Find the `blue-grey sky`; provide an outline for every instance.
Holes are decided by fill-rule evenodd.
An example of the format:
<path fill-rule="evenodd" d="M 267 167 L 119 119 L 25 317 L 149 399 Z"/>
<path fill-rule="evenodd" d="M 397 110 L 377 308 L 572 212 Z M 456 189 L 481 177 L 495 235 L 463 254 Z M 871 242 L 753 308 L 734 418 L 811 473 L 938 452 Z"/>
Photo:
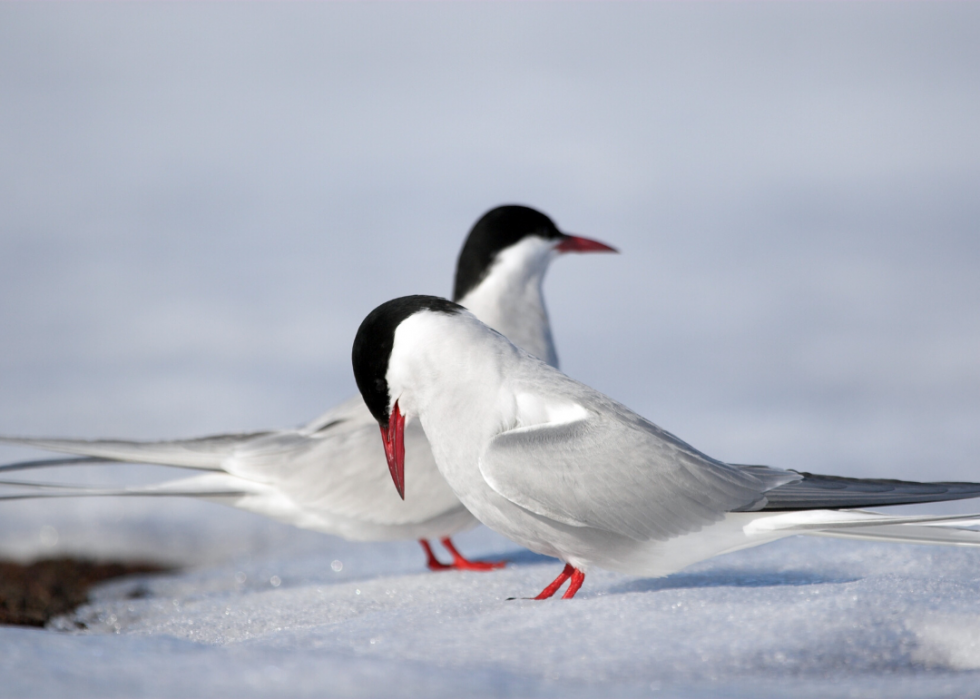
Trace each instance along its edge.
<path fill-rule="evenodd" d="M 348 350 L 357 324 L 376 303 L 405 293 L 450 293 L 454 259 L 469 225 L 490 206 L 516 201 L 543 209 L 564 229 L 616 244 L 623 254 L 558 259 L 545 284 L 563 367 L 718 458 L 854 475 L 979 479 L 980 469 L 980 3 L 626 3 L 622 4 L 2 3 L 0 19 L 0 433 L 106 437 L 173 437 L 301 423 L 353 392 Z"/>

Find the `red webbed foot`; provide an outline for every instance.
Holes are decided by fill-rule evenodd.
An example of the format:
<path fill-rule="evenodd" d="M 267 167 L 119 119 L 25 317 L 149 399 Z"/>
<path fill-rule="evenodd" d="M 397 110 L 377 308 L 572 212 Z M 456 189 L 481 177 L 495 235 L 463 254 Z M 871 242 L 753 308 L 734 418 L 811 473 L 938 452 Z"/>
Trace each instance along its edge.
<path fill-rule="evenodd" d="M 427 567 L 434 571 L 450 570 L 487 571 L 494 570 L 506 566 L 506 561 L 493 562 L 471 561 L 458 552 L 449 537 L 440 540 L 442 544 L 453 557 L 453 562 L 445 565 L 436 558 L 428 541 L 419 540 L 427 556 Z"/>

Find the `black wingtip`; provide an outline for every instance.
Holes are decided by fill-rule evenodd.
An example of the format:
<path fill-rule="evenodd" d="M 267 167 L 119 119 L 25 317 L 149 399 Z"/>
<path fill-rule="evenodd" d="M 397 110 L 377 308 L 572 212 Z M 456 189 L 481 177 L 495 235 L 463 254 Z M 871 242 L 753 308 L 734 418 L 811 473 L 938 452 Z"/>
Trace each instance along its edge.
<path fill-rule="evenodd" d="M 766 511 L 787 511 L 813 509 L 847 509 L 918 504 L 976 498 L 980 497 L 980 483 L 962 482 L 920 482 L 891 479 L 869 479 L 842 477 L 799 472 L 803 478 L 798 481 L 779 486 L 764 493 L 768 502 L 762 509 Z"/>
<path fill-rule="evenodd" d="M 10 463 L 11 464 L 0 465 L 0 472 L 18 471 L 41 468 L 60 466 L 85 465 L 111 463 L 120 463 L 116 460 L 99 457 L 61 457 L 63 458 L 32 460 Z"/>

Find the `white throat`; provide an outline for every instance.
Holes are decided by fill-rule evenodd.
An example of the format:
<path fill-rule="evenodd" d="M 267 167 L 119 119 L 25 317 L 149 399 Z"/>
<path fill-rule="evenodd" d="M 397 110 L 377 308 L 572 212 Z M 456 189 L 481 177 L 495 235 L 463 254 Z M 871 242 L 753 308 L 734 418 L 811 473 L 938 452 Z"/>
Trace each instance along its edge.
<path fill-rule="evenodd" d="M 427 416 L 437 429 L 458 424 L 458 416 L 467 415 L 466 423 L 476 429 L 496 429 L 493 419 L 474 419 L 498 410 L 500 387 L 507 382 L 507 371 L 517 360 L 520 351 L 498 333 L 489 329 L 469 312 L 452 315 L 423 310 L 402 321 L 396 329 L 386 375 L 391 410 L 397 400 L 404 418 L 420 417 L 425 427 Z M 446 385 L 453 385 L 453 391 L 444 390 Z M 430 438 L 430 444 L 435 450 L 437 443 Z"/>
<path fill-rule="evenodd" d="M 501 333 L 517 346 L 553 366 L 559 366 L 542 291 L 543 278 L 553 257 L 558 254 L 554 249 L 554 242 L 535 236 L 528 236 L 516 244 L 500 252 L 483 280 L 458 302 L 469 309 L 485 324 Z"/>

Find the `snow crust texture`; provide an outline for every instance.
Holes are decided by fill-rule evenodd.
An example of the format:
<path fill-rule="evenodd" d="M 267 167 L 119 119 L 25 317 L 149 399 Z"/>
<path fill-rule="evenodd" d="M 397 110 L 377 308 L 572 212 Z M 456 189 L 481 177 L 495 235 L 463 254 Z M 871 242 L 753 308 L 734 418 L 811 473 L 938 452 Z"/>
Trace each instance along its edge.
<path fill-rule="evenodd" d="M 980 555 L 972 550 L 799 538 L 721 557 L 664 579 L 639 579 L 601 571 L 591 572 L 576 600 L 507 599 L 534 595 L 560 571 L 558 562 L 524 551 L 484 528 L 460 537 L 460 546 L 479 558 L 508 557 L 509 568 L 495 573 L 430 573 L 423 568 L 421 551 L 412 543 L 354 544 L 265 522 L 214 506 L 197 524 L 241 518 L 223 559 L 176 573 L 112 581 L 97 589 L 90 604 L 40 630 L 0 627 L 2 696 L 200 696 L 218 694 L 248 696 L 884 696 L 895 697 L 980 696 Z M 271 543 L 247 553 L 230 551 L 262 529 Z M 139 526 L 128 529 L 138 539 Z"/>

